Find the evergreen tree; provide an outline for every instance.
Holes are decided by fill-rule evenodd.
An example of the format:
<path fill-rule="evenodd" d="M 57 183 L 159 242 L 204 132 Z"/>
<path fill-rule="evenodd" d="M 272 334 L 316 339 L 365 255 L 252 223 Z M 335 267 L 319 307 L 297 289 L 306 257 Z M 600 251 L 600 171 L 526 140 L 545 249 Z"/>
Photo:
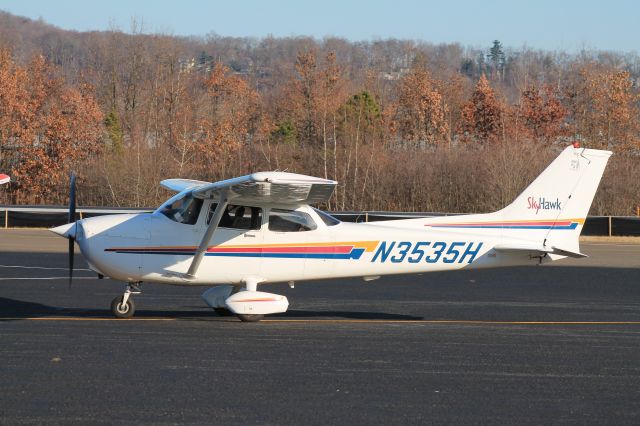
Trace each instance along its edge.
<path fill-rule="evenodd" d="M 290 120 L 285 120 L 277 123 L 275 130 L 272 131 L 271 134 L 275 139 L 276 141 L 291 145 L 295 145 L 297 138 L 297 132 L 295 127 Z"/>
<path fill-rule="evenodd" d="M 488 56 L 492 64 L 495 71 L 501 76 L 505 66 L 506 60 L 502 45 L 499 40 L 494 40 Z"/>
<path fill-rule="evenodd" d="M 115 109 L 112 109 L 109 113 L 104 120 L 104 124 L 109 138 L 112 144 L 112 148 L 115 153 L 121 154 L 124 149 L 123 137 L 123 133 L 117 113 Z"/>
<path fill-rule="evenodd" d="M 381 118 L 381 114 L 380 107 L 376 100 L 367 90 L 364 90 L 352 96 L 347 102 L 345 106 L 347 114 L 354 115 L 361 114 L 366 121 L 367 124 L 371 124 Z"/>
<path fill-rule="evenodd" d="M 472 59 L 464 59 L 462 62 L 460 69 L 460 73 L 470 78 L 474 78 L 476 70 L 476 65 Z"/>

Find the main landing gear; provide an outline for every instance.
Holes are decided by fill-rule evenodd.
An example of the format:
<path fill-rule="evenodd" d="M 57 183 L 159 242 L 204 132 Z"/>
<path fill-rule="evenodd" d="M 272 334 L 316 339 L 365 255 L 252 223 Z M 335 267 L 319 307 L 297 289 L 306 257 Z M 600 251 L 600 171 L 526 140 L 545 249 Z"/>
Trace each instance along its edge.
<path fill-rule="evenodd" d="M 202 297 L 209 306 L 215 310 L 215 312 L 222 316 L 236 315 L 243 322 L 257 322 L 263 319 L 265 314 L 281 313 L 286 311 L 288 307 L 288 301 L 286 297 L 280 295 L 257 291 L 257 286 L 260 280 L 248 276 L 244 281 L 244 288 L 240 284 L 232 285 L 222 285 L 211 288 L 204 292 Z"/>
<path fill-rule="evenodd" d="M 224 307 L 213 307 L 214 311 L 220 316 L 225 317 L 236 316 L 243 322 L 258 322 L 264 318 L 264 314 L 245 314 L 247 315 L 236 314 L 229 309 L 223 301 Z M 229 295 L 229 297 L 239 292 L 244 291 L 240 286 L 234 286 Z"/>
<path fill-rule="evenodd" d="M 261 321 L 264 317 L 264 314 L 237 314 L 237 317 L 243 322 L 257 322 Z"/>
<path fill-rule="evenodd" d="M 235 314 L 227 308 L 223 308 L 217 307 L 213 308 L 217 315 L 224 317 L 236 316 L 243 322 L 258 322 L 264 318 L 264 314 Z"/>
<path fill-rule="evenodd" d="M 135 312 L 135 304 L 132 295 L 137 294 L 141 294 L 140 283 L 128 283 L 125 290 L 124 294 L 113 299 L 111 303 L 111 313 L 117 318 L 131 318 Z"/>

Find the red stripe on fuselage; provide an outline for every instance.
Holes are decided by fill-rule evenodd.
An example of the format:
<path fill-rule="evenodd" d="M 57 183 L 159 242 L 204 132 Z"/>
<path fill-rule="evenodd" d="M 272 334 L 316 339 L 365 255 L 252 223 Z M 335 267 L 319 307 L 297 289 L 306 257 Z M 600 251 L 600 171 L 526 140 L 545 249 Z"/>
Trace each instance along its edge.
<path fill-rule="evenodd" d="M 207 252 L 214 253 L 350 253 L 353 247 L 351 246 L 344 246 L 326 247 L 322 246 L 316 247 L 297 247 L 238 247 L 234 248 L 214 247 L 207 249 Z"/>

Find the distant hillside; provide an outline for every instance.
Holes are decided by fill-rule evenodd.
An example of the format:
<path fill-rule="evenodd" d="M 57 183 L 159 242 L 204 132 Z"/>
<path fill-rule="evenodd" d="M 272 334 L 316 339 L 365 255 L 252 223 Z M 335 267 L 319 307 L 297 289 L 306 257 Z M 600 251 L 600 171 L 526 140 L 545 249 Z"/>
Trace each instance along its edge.
<path fill-rule="evenodd" d="M 612 149 L 622 156 L 607 169 L 604 184 L 608 191 L 600 192 L 593 207 L 600 213 L 632 213 L 639 204 L 640 182 L 640 83 L 640 59 L 637 55 L 588 50 L 572 55 L 563 52 L 510 48 L 506 39 L 480 49 L 425 41 L 389 39 L 357 43 L 337 38 L 286 37 L 282 38 L 182 37 L 146 33 L 133 23 L 132 29 L 96 32 L 65 31 L 48 24 L 0 12 L 0 149 L 0 169 L 16 176 L 12 184 L 0 193 L 0 202 L 65 202 L 67 173 L 74 168 L 84 181 L 85 204 L 150 206 L 166 195 L 157 189 L 157 181 L 171 175 L 215 180 L 262 169 L 285 169 L 336 179 L 342 183 L 328 207 L 342 209 L 445 211 L 485 211 L 499 208 L 531 178 L 556 149 L 576 140 L 588 146 Z"/>

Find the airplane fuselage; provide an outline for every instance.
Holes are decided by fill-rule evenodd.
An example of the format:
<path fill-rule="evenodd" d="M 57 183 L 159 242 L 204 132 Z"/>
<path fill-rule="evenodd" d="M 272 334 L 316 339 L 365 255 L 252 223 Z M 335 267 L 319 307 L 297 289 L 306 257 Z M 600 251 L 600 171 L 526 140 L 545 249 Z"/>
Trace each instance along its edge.
<path fill-rule="evenodd" d="M 274 231 L 269 228 L 269 209 L 285 210 L 287 206 L 265 206 L 259 228 L 250 230 L 221 227 L 215 233 L 196 276 L 191 279 L 186 274 L 206 224 L 199 220 L 194 224 L 176 223 L 160 213 L 127 215 L 114 215 L 85 219 L 79 223 L 76 240 L 92 268 L 104 275 L 120 280 L 134 282 L 140 281 L 182 285 L 238 284 L 253 276 L 261 282 L 279 282 L 348 277 L 372 277 L 394 274 L 420 273 L 459 269 L 539 263 L 540 259 L 524 255 L 516 256 L 496 252 L 493 247 L 505 240 L 498 233 L 489 232 L 470 233 L 466 230 L 445 230 L 429 226 L 430 219 L 399 221 L 375 223 L 325 223 L 317 211 L 307 206 L 289 207 L 289 209 L 307 214 L 315 224 L 315 229 L 291 231 Z M 402 222 L 407 222 L 407 227 L 402 227 Z M 437 222 L 443 218 L 433 218 Z"/>

